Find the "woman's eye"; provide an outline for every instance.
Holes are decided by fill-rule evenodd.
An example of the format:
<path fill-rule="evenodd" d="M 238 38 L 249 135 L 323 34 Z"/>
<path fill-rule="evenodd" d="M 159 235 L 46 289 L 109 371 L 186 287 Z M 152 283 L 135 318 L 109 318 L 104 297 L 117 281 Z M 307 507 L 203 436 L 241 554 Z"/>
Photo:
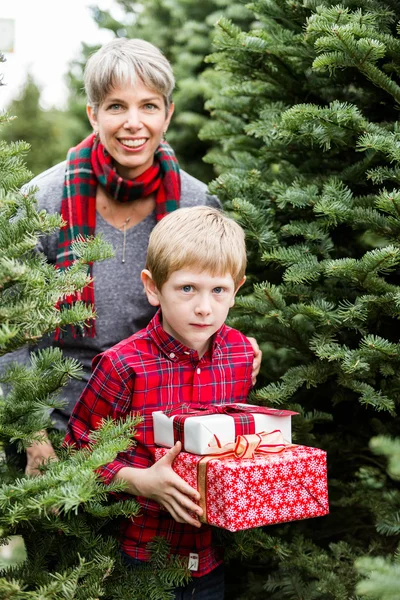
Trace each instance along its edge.
<path fill-rule="evenodd" d="M 182 286 L 182 291 L 186 293 L 193 291 L 191 290 L 193 289 L 191 285 L 184 285 L 186 286 Z"/>
<path fill-rule="evenodd" d="M 119 104 L 111 104 L 108 108 L 108 110 L 119 111 L 117 110 L 121 109 L 121 105 Z"/>
<path fill-rule="evenodd" d="M 153 111 L 157 109 L 158 108 L 155 104 L 151 103 L 148 103 L 144 105 L 144 108 L 149 111 Z"/>

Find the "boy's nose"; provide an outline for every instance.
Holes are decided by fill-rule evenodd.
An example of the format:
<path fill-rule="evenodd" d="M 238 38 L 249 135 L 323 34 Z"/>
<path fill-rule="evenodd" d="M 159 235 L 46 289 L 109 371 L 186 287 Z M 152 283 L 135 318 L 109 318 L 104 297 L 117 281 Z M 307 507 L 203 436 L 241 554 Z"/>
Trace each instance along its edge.
<path fill-rule="evenodd" d="M 195 313 L 199 315 L 207 315 L 211 313 L 211 305 L 210 300 L 207 296 L 203 296 L 198 299 L 198 302 L 195 309 Z"/>

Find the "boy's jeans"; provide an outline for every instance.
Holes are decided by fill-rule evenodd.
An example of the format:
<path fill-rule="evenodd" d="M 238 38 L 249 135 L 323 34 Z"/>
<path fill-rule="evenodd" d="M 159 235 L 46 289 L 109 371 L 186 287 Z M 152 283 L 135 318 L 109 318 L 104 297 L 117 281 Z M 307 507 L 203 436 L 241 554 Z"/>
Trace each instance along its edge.
<path fill-rule="evenodd" d="M 224 600 L 224 566 L 221 565 L 206 575 L 198 578 L 192 578 L 192 579 L 187 586 L 175 588 L 175 600 Z M 137 559 L 132 558 L 123 552 L 122 554 L 123 562 L 131 567 L 139 566 L 144 563 Z"/>

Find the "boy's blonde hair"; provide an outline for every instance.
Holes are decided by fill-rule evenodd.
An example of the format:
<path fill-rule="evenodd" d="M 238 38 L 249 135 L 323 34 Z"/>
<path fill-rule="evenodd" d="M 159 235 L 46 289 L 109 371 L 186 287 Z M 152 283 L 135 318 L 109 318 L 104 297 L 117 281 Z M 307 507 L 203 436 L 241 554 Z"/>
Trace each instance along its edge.
<path fill-rule="evenodd" d="M 213 276 L 231 274 L 236 288 L 244 277 L 246 266 L 246 258 L 245 235 L 243 229 L 232 219 L 228 217 L 219 210 L 205 206 L 200 206 L 189 208 L 182 208 L 170 213 L 157 224 L 150 235 L 146 265 L 156 286 L 160 290 L 172 273 L 181 269 L 192 267 L 199 271 L 208 270 Z"/>

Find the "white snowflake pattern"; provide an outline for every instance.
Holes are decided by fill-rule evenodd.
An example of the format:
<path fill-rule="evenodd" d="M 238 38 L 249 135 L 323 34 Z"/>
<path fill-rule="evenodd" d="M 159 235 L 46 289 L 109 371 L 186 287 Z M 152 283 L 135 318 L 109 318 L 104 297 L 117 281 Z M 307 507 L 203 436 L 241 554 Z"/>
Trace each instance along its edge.
<path fill-rule="evenodd" d="M 256 482 L 258 482 L 263 479 L 264 475 L 262 468 L 258 467 L 256 467 L 251 471 L 250 476 L 252 481 L 253 480 Z"/>
<path fill-rule="evenodd" d="M 236 490 L 241 493 L 243 493 L 247 490 L 249 486 L 248 486 L 247 482 L 243 481 L 240 479 L 236 481 L 235 486 Z"/>
<path fill-rule="evenodd" d="M 262 510 L 262 514 L 264 519 L 265 519 L 266 523 L 270 523 L 276 520 L 277 516 L 277 511 L 268 506 L 264 506 Z"/>
<path fill-rule="evenodd" d="M 225 498 L 230 501 L 234 501 L 236 499 L 237 495 L 235 490 L 231 488 L 226 488 L 224 492 L 224 498 Z"/>
<path fill-rule="evenodd" d="M 294 464 L 293 467 L 294 472 L 300 475 L 304 472 L 305 468 L 305 464 L 299 461 Z"/>
<path fill-rule="evenodd" d="M 247 521 L 250 522 L 254 527 L 254 524 L 260 522 L 260 512 L 258 509 L 252 508 L 254 509 L 249 509 L 249 511 L 247 513 Z"/>
<path fill-rule="evenodd" d="M 235 475 L 232 473 L 228 471 L 224 471 L 224 472 L 221 479 L 221 474 L 215 474 L 215 475 L 219 480 L 224 482 L 224 485 L 230 487 L 235 483 L 236 479 Z"/>
<path fill-rule="evenodd" d="M 284 521 L 286 521 L 290 519 L 291 517 L 291 509 L 285 506 L 281 508 L 279 512 L 279 518 Z"/>
<path fill-rule="evenodd" d="M 310 448 L 306 446 L 298 446 L 292 450 L 293 454 L 297 457 L 308 458 L 310 454 Z"/>
<path fill-rule="evenodd" d="M 292 475 L 292 477 L 288 478 L 287 483 L 287 485 L 292 486 L 294 487 L 299 485 L 299 481 L 301 481 L 301 478 L 297 477 L 299 476 Z"/>
<path fill-rule="evenodd" d="M 293 516 L 296 518 L 304 518 L 304 517 L 307 513 L 305 506 L 302 504 L 297 504 L 293 509 Z"/>
<path fill-rule="evenodd" d="M 250 503 L 249 498 L 247 498 L 243 496 L 237 498 L 235 503 L 238 508 L 242 509 L 246 509 Z"/>
<path fill-rule="evenodd" d="M 310 496 L 310 487 L 305 485 L 304 486 L 302 485 L 299 492 L 300 496 L 303 500 L 303 501 L 307 500 Z"/>
<path fill-rule="evenodd" d="M 326 467 L 324 463 L 318 462 L 315 465 L 314 472 L 319 475 L 323 475 L 326 471 Z"/>
<path fill-rule="evenodd" d="M 327 492 L 327 483 L 326 479 L 319 479 L 315 484 L 315 489 L 319 491 L 320 492 Z"/>
<path fill-rule="evenodd" d="M 316 458 L 312 459 L 311 459 L 308 464 L 310 471 L 315 472 L 316 469 L 319 462 L 319 459 L 314 459 Z"/>
<path fill-rule="evenodd" d="M 210 502 L 215 502 L 216 499 L 219 498 L 220 495 L 213 485 L 208 485 L 207 489 L 208 497 L 209 499 L 210 497 Z"/>
<path fill-rule="evenodd" d="M 275 492 L 271 494 L 270 498 L 271 504 L 276 505 L 280 505 L 282 502 L 282 494 L 278 492 Z"/>
<path fill-rule="evenodd" d="M 287 502 L 291 504 L 295 503 L 298 499 L 298 494 L 296 490 L 292 489 L 289 488 L 285 495 L 285 498 Z"/>
<path fill-rule="evenodd" d="M 308 487 L 313 485 L 316 480 L 316 478 L 312 475 L 308 474 L 304 476 L 304 477 L 302 480 L 303 485 L 307 486 Z"/>
<path fill-rule="evenodd" d="M 293 466 L 292 464 L 284 464 L 286 465 L 282 465 L 281 470 L 282 475 L 286 476 L 292 472 Z"/>
<path fill-rule="evenodd" d="M 226 507 L 224 511 L 224 516 L 227 518 L 225 519 L 234 520 L 236 516 L 236 510 L 232 507 Z"/>
<path fill-rule="evenodd" d="M 269 482 L 273 480 L 275 476 L 275 472 L 273 468 L 263 469 L 263 480 L 267 482 Z"/>

